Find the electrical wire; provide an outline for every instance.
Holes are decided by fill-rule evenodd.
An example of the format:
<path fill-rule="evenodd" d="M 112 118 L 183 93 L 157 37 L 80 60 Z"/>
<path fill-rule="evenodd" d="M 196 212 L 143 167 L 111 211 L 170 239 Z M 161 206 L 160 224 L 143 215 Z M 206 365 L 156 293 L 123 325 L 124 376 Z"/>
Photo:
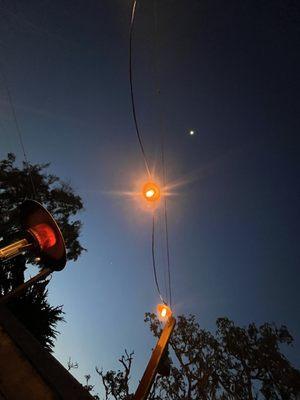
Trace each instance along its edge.
<path fill-rule="evenodd" d="M 31 167 L 28 161 L 25 148 L 21 130 L 17 117 L 15 108 L 12 97 L 11 92 L 9 88 L 4 70 L 0 64 L 0 71 L 4 85 L 7 95 L 13 118 L 20 143 L 22 151 L 26 166 L 27 166 L 29 176 L 31 187 L 32 185 L 32 190 L 34 197 L 35 199 L 36 197 L 36 191 L 32 176 L 31 169 Z"/>
<path fill-rule="evenodd" d="M 140 148 L 144 161 L 147 173 L 150 178 L 151 176 L 149 165 L 143 143 L 137 120 L 135 102 L 133 84 L 133 79 L 132 56 L 132 45 L 134 25 L 137 0 L 134 0 L 133 3 L 132 7 L 130 24 L 129 45 L 129 75 L 130 87 L 131 101 L 132 111 L 134 122 L 136 133 L 138 140 Z"/>
<path fill-rule="evenodd" d="M 163 214 L 163 208 L 162 206 L 158 212 L 159 212 L 159 216 L 156 221 L 159 226 L 159 239 L 160 243 L 159 250 L 159 254 L 161 258 L 162 262 L 162 266 L 166 266 L 166 261 L 165 240 L 165 228 Z M 168 279 L 167 272 L 167 268 L 163 268 L 163 274 L 164 294 L 164 298 L 168 299 L 169 297 Z"/>
<path fill-rule="evenodd" d="M 167 200 L 165 195 L 164 198 L 164 212 L 165 232 L 166 244 L 167 264 L 168 276 L 169 296 L 169 304 L 171 308 L 172 302 L 172 296 L 171 275 L 171 269 L 170 256 L 169 235 L 168 221 Z M 165 177 L 166 172 L 165 165 L 164 161 L 163 162 L 163 170 L 164 170 L 163 174 Z M 162 151 L 163 160 L 164 160 L 164 153 Z"/>
<path fill-rule="evenodd" d="M 157 49 L 158 37 L 158 21 L 157 4 L 154 0 L 154 19 L 155 41 L 155 61 L 156 79 L 156 83 L 157 89 L 156 91 L 158 99 L 159 112 L 160 116 L 159 120 L 160 124 L 161 146 L 161 153 L 162 173 L 163 187 L 166 187 L 167 177 L 167 169 L 165 159 L 165 130 L 163 126 L 163 119 L 161 101 L 161 92 L 159 79 L 158 72 L 158 53 Z M 168 277 L 169 295 L 169 304 L 171 308 L 172 302 L 172 297 L 171 274 L 170 252 L 169 239 L 168 216 L 167 198 L 164 195 L 164 216 L 165 234 L 166 244 L 167 266 Z"/>
<path fill-rule="evenodd" d="M 137 119 L 134 94 L 133 81 L 132 54 L 132 49 L 133 35 L 135 16 L 136 12 L 137 0 L 134 0 L 132 5 L 130 25 L 129 44 L 129 73 L 130 89 L 132 112 L 133 117 L 134 121 L 135 129 L 138 140 L 139 145 L 144 161 L 145 165 L 149 178 L 151 178 L 151 174 L 148 161 L 145 150 Z M 151 248 L 152 254 L 152 263 L 155 285 L 160 298 L 163 303 L 167 304 L 162 295 L 161 292 L 158 281 L 157 272 L 155 253 L 155 215 L 153 212 L 152 229 L 152 236 L 151 234 L 152 242 Z M 170 265 L 169 242 L 168 230 L 167 209 L 167 204 L 165 196 L 164 198 L 164 208 L 165 230 L 166 239 L 167 255 L 168 274 L 169 294 L 169 304 L 171 305 L 172 296 L 171 295 L 171 280 Z M 164 182 L 166 181 L 165 177 L 166 174 L 165 161 L 163 161 L 164 177 Z M 162 147 L 162 151 L 164 155 L 164 150 Z"/>
<path fill-rule="evenodd" d="M 152 262 L 154 278 L 156 286 L 159 296 L 161 300 L 164 304 L 167 304 L 164 299 L 161 293 L 158 281 L 157 274 L 156 264 L 155 255 L 155 215 L 153 212 L 152 227 L 152 247 L 151 245 L 152 252 Z"/>

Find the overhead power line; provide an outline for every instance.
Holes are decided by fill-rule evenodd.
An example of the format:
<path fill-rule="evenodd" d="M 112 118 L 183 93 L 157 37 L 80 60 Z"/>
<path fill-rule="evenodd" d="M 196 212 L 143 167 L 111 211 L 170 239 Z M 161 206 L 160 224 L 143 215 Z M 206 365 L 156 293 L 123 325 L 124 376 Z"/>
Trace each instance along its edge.
<path fill-rule="evenodd" d="M 142 138 L 137 119 L 133 82 L 133 50 L 132 52 L 133 44 L 133 34 L 136 11 L 137 0 L 133 0 L 131 13 L 129 43 L 129 72 L 130 90 L 132 111 L 136 134 L 138 139 L 139 146 L 143 157 L 148 176 L 151 178 L 151 173 Z M 167 203 L 166 196 L 164 196 L 164 221 L 165 239 L 167 262 L 168 284 L 168 290 L 167 297 L 169 297 L 169 304 L 170 306 L 172 301 L 171 282 L 171 273 L 170 258 L 169 243 L 168 222 Z M 151 237 L 152 241 L 151 247 L 152 255 L 152 263 L 155 285 L 160 298 L 163 303 L 167 304 L 162 295 L 158 281 L 158 279 L 155 252 L 156 248 L 155 237 L 155 216 L 153 212 L 152 229 L 152 233 Z M 163 175 L 163 185 L 166 186 L 166 177 L 165 154 L 164 144 L 163 129 L 161 129 L 161 151 Z M 155 13 L 155 35 L 157 30 L 156 23 L 157 25 L 157 19 Z M 157 78 L 158 86 L 158 95 L 160 94 L 159 81 Z M 157 57 L 155 57 L 155 61 L 157 61 Z"/>
<path fill-rule="evenodd" d="M 130 90 L 131 98 L 132 112 L 134 121 L 135 129 L 139 144 L 140 148 L 144 161 L 147 172 L 149 177 L 151 177 L 151 175 L 149 165 L 144 147 L 142 139 L 137 120 L 135 102 L 133 86 L 133 79 L 132 56 L 132 47 L 133 35 L 135 16 L 137 0 L 134 0 L 133 3 L 132 7 L 130 24 L 129 45 L 129 72 Z"/>
<path fill-rule="evenodd" d="M 163 303 L 166 304 L 166 303 L 161 293 L 158 281 L 156 265 L 155 252 L 155 216 L 153 213 L 152 226 L 152 247 L 151 245 L 152 253 L 152 262 L 154 277 L 156 288 L 158 292 L 160 298 Z"/>
<path fill-rule="evenodd" d="M 25 148 L 21 129 L 18 121 L 14 104 L 9 86 L 4 71 L 3 67 L 0 65 L 0 74 L 1 74 L 7 96 L 11 110 L 14 122 L 22 151 L 25 163 L 27 167 L 31 186 L 34 197 L 36 198 L 36 191 L 32 176 L 31 169 L 31 167 L 28 161 Z"/>
<path fill-rule="evenodd" d="M 156 91 L 158 100 L 159 114 L 160 133 L 161 141 L 161 151 L 162 173 L 163 187 L 166 187 L 167 177 L 167 169 L 165 159 L 165 133 L 161 100 L 161 92 L 159 75 L 158 56 L 158 45 L 159 41 L 158 34 L 158 19 L 157 2 L 158 1 L 154 0 L 154 29 L 155 33 L 154 37 L 155 41 L 155 58 L 154 56 L 155 65 Z M 164 218 L 166 247 L 167 265 L 168 278 L 169 298 L 169 305 L 172 306 L 172 297 L 171 274 L 170 252 L 169 239 L 168 214 L 167 200 L 166 196 L 163 196 L 164 206 Z"/>

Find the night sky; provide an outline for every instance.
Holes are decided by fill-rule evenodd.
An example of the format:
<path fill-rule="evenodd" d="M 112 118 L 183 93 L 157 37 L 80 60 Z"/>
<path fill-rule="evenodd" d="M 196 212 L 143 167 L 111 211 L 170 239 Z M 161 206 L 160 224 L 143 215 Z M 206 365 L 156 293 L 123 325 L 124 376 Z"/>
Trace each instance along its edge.
<path fill-rule="evenodd" d="M 227 1 L 165 0 L 157 1 L 157 32 L 154 27 L 154 1 L 140 0 L 137 7 L 133 44 L 134 85 L 138 118 L 150 164 L 160 178 L 160 137 L 164 129 L 168 182 L 175 186 L 168 202 L 174 315 L 194 313 L 203 328 L 213 329 L 216 317 L 227 316 L 239 324 L 274 322 L 287 325 L 295 339 L 294 349 L 286 353 L 296 367 L 300 368 L 299 179 L 299 61 L 300 7 L 297 1 L 261 0 Z M 159 298 L 154 285 L 151 261 L 151 215 L 135 200 L 117 193 L 138 190 L 146 175 L 134 128 L 131 111 L 128 71 L 129 24 L 131 2 L 126 0 L 14 1 L 0 1 L 0 39 L 1 61 L 14 102 L 29 160 L 34 163 L 50 162 L 49 171 L 69 182 L 84 200 L 85 210 L 79 217 L 84 223 L 81 239 L 88 251 L 77 261 L 54 275 L 49 286 L 49 297 L 52 305 L 64 305 L 66 323 L 59 326 L 60 335 L 55 348 L 55 356 L 66 366 L 69 356 L 80 364 L 74 374 L 80 379 L 97 365 L 106 369 L 118 367 L 117 359 L 125 348 L 136 351 L 133 378 L 135 383 L 141 376 L 155 341 L 143 321 L 144 311 L 154 311 Z M 23 158 L 4 84 L 0 81 L 0 159 L 5 158 L 8 152 L 15 152 L 20 163 Z M 162 227 L 158 225 L 158 266 L 161 285 L 164 290 L 164 261 Z M 188 135 L 192 128 L 196 135 Z"/>

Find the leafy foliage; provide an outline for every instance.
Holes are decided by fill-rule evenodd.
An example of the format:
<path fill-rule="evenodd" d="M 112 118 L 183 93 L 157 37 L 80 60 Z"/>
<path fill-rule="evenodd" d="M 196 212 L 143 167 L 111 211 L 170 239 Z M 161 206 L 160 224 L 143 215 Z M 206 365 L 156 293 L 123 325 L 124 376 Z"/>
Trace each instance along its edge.
<path fill-rule="evenodd" d="M 1 247 L 17 239 L 20 234 L 19 215 L 19 207 L 24 200 L 33 197 L 29 171 L 36 190 L 36 200 L 42 203 L 55 218 L 61 229 L 65 240 L 68 260 L 76 260 L 84 250 L 79 241 L 81 222 L 74 219 L 75 215 L 84 208 L 80 196 L 74 194 L 72 188 L 57 177 L 46 172 L 49 164 L 28 165 L 23 162 L 23 168 L 16 167 L 16 160 L 14 155 L 9 153 L 6 159 L 0 161 L 0 239 Z M 58 322 L 63 320 L 63 312 L 61 307 L 51 307 L 47 300 L 47 285 L 50 280 L 44 280 L 30 289 L 21 297 L 10 302 L 9 307 L 28 329 L 42 344 L 46 348 L 51 351 L 58 332 L 54 329 Z M 3 296 L 24 282 L 24 272 L 26 268 L 26 261 L 35 265 L 35 258 L 26 258 L 21 255 L 17 257 L 0 263 L 0 296 Z"/>
<path fill-rule="evenodd" d="M 19 207 L 24 200 L 29 198 L 33 198 L 31 183 L 29 177 L 31 172 L 32 180 L 36 189 L 37 196 L 35 200 L 41 202 L 54 217 L 60 227 L 65 240 L 68 260 L 77 260 L 84 249 L 79 242 L 78 238 L 80 233 L 81 225 L 81 221 L 72 219 L 79 211 L 83 209 L 83 205 L 80 196 L 74 194 L 70 185 L 62 181 L 57 176 L 44 172 L 50 164 L 44 164 L 28 165 L 23 162 L 23 168 L 18 168 L 15 164 L 15 156 L 10 152 L 6 159 L 0 161 L 0 237 L 9 242 L 19 229 Z"/>
<path fill-rule="evenodd" d="M 170 343 L 177 364 L 172 367 L 171 377 L 167 379 L 163 378 L 158 381 L 157 387 L 163 399 L 291 399 L 295 399 L 300 390 L 300 372 L 294 368 L 280 351 L 280 344 L 290 345 L 293 339 L 285 326 L 278 328 L 273 324 L 266 323 L 259 327 L 253 323 L 245 328 L 238 327 L 233 322 L 226 318 L 219 318 L 216 323 L 217 327 L 215 335 L 201 328 L 193 315 L 186 317 L 180 315 Z M 146 314 L 146 320 L 155 336 L 159 335 L 161 330 L 159 322 L 154 314 Z M 151 398 L 156 399 L 155 395 Z"/>
<path fill-rule="evenodd" d="M 169 346 L 172 350 L 172 363 L 170 377 L 157 376 L 149 396 L 149 400 L 243 400 L 296 400 L 300 392 L 300 372 L 292 366 L 281 352 L 281 345 L 292 345 L 293 339 L 285 326 L 277 327 L 273 324 L 266 323 L 258 327 L 253 323 L 244 328 L 237 326 L 227 318 L 219 318 L 216 322 L 216 330 L 215 334 L 200 328 L 194 315 L 179 316 Z M 101 372 L 102 381 L 105 392 L 105 400 L 120 400 L 131 399 L 133 395 L 128 388 L 132 359 L 122 372 L 109 371 L 105 373 Z M 155 314 L 147 313 L 145 319 L 155 337 L 159 337 L 163 328 Z M 115 388 L 126 387 L 126 392 L 120 392 Z"/>
<path fill-rule="evenodd" d="M 18 318 L 30 331 L 41 344 L 50 351 L 53 347 L 55 338 L 56 339 L 58 333 L 56 329 L 55 329 L 59 321 L 64 321 L 62 307 L 53 307 L 48 303 L 47 298 L 48 291 L 45 288 L 49 281 L 45 281 L 35 285 L 28 290 L 25 296 L 18 298 L 11 303 L 10 309 Z"/>

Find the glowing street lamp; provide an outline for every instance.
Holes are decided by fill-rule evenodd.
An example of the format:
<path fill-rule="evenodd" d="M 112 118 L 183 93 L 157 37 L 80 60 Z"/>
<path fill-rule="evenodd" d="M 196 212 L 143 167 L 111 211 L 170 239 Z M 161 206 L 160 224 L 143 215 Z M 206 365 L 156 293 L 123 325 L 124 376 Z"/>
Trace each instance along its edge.
<path fill-rule="evenodd" d="M 154 202 L 160 199 L 160 189 L 158 185 L 156 183 L 152 182 L 149 182 L 145 183 L 142 189 L 142 193 L 145 199 L 150 202 Z"/>
<path fill-rule="evenodd" d="M 158 304 L 157 307 L 157 312 L 159 319 L 164 320 L 168 320 L 172 315 L 172 311 L 170 307 L 165 304 Z"/>

